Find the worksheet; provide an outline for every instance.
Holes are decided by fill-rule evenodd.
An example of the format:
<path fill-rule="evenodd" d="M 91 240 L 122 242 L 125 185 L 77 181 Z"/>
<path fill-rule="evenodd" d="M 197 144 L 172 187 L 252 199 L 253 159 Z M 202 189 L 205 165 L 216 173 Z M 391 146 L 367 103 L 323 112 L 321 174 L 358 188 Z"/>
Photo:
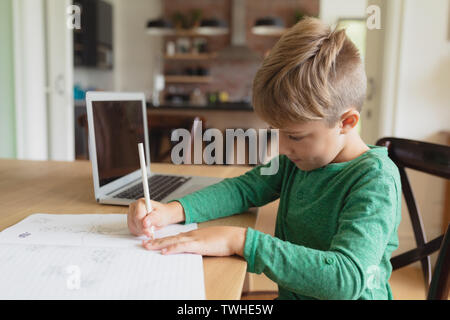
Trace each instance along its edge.
<path fill-rule="evenodd" d="M 0 299 L 181 299 L 205 299 L 202 256 L 193 254 L 161 255 L 159 251 L 147 251 L 140 245 L 145 237 L 136 237 L 129 233 L 125 214 L 33 214 L 15 225 L 0 232 Z M 160 238 L 196 229 L 196 224 L 183 225 L 173 224 L 155 232 L 155 237 Z"/>

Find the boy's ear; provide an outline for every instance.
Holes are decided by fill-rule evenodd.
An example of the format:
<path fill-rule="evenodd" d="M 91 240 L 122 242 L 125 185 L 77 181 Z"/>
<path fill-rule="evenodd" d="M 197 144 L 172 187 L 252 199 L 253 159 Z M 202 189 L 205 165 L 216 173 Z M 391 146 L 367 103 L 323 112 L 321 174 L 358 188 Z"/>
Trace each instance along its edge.
<path fill-rule="evenodd" d="M 360 119 L 360 114 L 357 110 L 353 109 L 351 109 L 342 114 L 340 121 L 341 133 L 343 134 L 347 133 L 354 128 L 355 128 L 358 123 Z"/>

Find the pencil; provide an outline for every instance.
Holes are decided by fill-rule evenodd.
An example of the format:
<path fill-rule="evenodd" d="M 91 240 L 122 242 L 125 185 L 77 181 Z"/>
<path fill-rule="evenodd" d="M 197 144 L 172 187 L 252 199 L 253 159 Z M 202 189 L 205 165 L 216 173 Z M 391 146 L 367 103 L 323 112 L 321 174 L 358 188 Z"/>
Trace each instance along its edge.
<path fill-rule="evenodd" d="M 152 208 L 150 200 L 150 196 L 149 191 L 147 173 L 147 168 L 145 160 L 144 150 L 143 143 L 139 143 L 138 146 L 139 156 L 142 175 L 142 181 L 145 200 L 147 214 L 151 212 Z M 153 225 L 150 227 L 152 238 L 154 238 L 154 227 Z"/>

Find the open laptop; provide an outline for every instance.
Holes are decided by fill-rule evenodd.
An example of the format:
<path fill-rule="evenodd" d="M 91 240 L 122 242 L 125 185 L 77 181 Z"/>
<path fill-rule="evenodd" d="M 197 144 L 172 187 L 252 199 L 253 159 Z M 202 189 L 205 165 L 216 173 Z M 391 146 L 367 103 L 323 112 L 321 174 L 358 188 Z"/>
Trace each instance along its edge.
<path fill-rule="evenodd" d="M 89 150 L 92 167 L 95 195 L 97 202 L 106 204 L 121 205 L 128 205 L 137 199 L 143 197 L 142 178 L 139 159 L 138 144 L 142 142 L 144 146 L 148 175 L 150 196 L 151 200 L 167 203 L 169 200 L 177 198 L 221 181 L 222 178 L 191 176 L 183 176 L 168 174 L 153 173 L 150 169 L 150 155 L 146 103 L 144 93 L 138 93 L 87 92 L 86 99 L 89 139 Z"/>

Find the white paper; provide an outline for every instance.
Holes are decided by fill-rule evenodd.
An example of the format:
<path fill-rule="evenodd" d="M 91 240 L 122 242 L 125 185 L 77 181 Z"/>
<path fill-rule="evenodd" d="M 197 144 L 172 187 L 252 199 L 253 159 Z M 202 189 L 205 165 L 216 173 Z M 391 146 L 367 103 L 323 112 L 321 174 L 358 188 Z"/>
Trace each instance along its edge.
<path fill-rule="evenodd" d="M 129 233 L 125 214 L 82 214 L 72 215 L 34 214 L 0 233 L 0 299 L 205 299 L 202 256 L 189 254 L 162 255 L 158 252 L 145 250 L 141 245 L 143 237 L 135 237 Z M 156 239 L 196 229 L 196 224 L 188 225 L 171 225 L 155 232 Z"/>
<path fill-rule="evenodd" d="M 141 247 L 142 240 L 147 238 L 145 236 L 139 237 L 133 236 L 129 231 L 127 225 L 127 216 L 124 214 L 34 214 L 29 216 L 17 224 L 0 232 L 0 243 L 33 244 L 88 246 L 133 247 L 137 246 Z M 193 223 L 188 225 L 174 224 L 155 231 L 155 238 L 161 238 L 197 229 L 197 224 Z"/>

